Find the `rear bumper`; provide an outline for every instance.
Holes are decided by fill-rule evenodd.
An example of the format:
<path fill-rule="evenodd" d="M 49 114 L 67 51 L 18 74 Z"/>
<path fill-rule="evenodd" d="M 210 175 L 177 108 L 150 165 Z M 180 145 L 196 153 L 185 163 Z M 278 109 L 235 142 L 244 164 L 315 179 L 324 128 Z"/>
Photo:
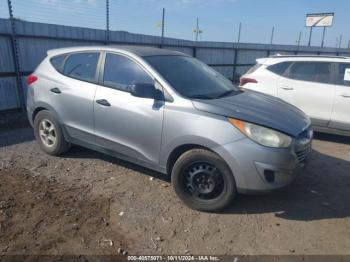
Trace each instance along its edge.
<path fill-rule="evenodd" d="M 33 119 L 33 114 L 34 112 L 32 108 L 28 106 L 27 107 L 27 115 L 29 122 L 32 127 L 34 126 Z"/>
<path fill-rule="evenodd" d="M 32 126 L 34 125 L 33 116 L 35 108 L 34 95 L 34 90 L 30 84 L 27 89 L 27 96 L 26 107 L 27 115 L 30 125 Z"/>
<path fill-rule="evenodd" d="M 302 153 L 302 157 L 291 148 L 284 149 L 274 148 L 270 148 L 259 145 L 247 138 L 225 145 L 215 149 L 218 154 L 222 156 L 231 169 L 236 181 L 237 188 L 239 193 L 260 192 L 267 192 L 284 187 L 292 182 L 297 175 L 301 173 L 306 162 L 306 159 L 310 151 L 310 149 Z M 310 144 L 307 148 L 311 148 Z"/>

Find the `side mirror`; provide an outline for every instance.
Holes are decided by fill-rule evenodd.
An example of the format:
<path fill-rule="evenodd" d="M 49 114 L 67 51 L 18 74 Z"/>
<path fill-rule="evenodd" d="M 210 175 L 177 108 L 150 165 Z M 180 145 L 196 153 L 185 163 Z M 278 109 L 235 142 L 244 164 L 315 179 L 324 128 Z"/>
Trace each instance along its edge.
<path fill-rule="evenodd" d="M 135 84 L 130 86 L 130 94 L 136 97 L 146 98 L 157 99 L 159 95 L 157 94 L 159 90 L 157 90 L 153 84 L 143 83 L 137 83 Z"/>

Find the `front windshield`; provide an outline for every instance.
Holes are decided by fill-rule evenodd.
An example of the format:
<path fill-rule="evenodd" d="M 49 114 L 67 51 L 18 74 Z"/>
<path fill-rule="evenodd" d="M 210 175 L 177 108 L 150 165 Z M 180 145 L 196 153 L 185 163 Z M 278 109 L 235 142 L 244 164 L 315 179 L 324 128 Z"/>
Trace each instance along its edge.
<path fill-rule="evenodd" d="M 205 64 L 194 58 L 185 56 L 149 56 L 144 59 L 155 68 L 177 92 L 184 96 L 189 98 L 210 99 L 214 99 L 238 92 L 238 89 L 225 77 Z"/>

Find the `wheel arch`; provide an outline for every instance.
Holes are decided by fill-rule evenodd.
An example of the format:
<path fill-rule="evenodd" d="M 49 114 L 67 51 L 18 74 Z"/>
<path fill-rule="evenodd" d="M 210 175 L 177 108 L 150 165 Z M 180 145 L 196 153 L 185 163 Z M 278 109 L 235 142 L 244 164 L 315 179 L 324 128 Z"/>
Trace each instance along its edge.
<path fill-rule="evenodd" d="M 167 174 L 169 174 L 170 175 L 172 171 L 174 165 L 181 155 L 182 155 L 186 152 L 195 149 L 202 149 L 207 150 L 216 154 L 218 154 L 210 148 L 202 145 L 196 144 L 192 144 L 188 143 L 190 144 L 184 144 L 177 147 L 173 149 L 170 153 L 166 163 L 166 168 Z"/>
<path fill-rule="evenodd" d="M 40 112 L 45 110 L 50 112 L 58 123 L 61 125 L 62 131 L 64 136 L 67 141 L 69 141 L 69 136 L 63 123 L 61 119 L 54 108 L 48 104 L 44 102 L 38 102 L 37 104 L 36 102 L 35 108 L 31 116 L 32 123 L 34 123 L 34 120 L 37 114 Z"/>
<path fill-rule="evenodd" d="M 49 111 L 47 108 L 39 106 L 40 107 L 38 107 L 33 111 L 32 115 L 32 119 L 31 119 L 34 123 L 34 120 L 36 116 L 40 111 L 44 111 L 45 110 Z"/>
<path fill-rule="evenodd" d="M 41 111 L 46 110 L 53 114 L 57 122 L 62 123 L 61 120 L 58 115 L 55 109 L 47 103 L 43 102 L 37 102 L 33 111 L 32 116 L 32 120 L 34 123 L 34 120 L 37 114 Z"/>

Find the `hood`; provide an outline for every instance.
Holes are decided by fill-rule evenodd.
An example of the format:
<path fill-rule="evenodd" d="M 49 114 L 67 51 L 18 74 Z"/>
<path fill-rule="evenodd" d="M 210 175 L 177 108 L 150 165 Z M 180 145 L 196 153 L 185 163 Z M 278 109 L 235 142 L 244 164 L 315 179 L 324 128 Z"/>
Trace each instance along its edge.
<path fill-rule="evenodd" d="M 249 122 L 277 130 L 290 135 L 296 137 L 310 125 L 311 121 L 302 111 L 278 98 L 268 95 L 252 91 L 243 91 L 242 93 L 212 100 L 193 100 L 194 107 L 198 110 L 234 118 Z"/>

